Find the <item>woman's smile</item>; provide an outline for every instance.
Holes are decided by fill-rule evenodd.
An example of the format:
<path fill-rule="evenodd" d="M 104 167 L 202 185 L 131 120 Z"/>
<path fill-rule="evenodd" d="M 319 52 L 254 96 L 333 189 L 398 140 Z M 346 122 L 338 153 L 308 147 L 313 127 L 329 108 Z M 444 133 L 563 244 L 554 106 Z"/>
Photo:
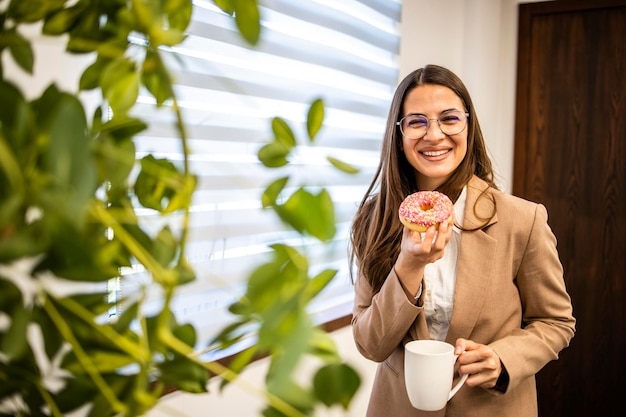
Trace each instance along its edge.
<path fill-rule="evenodd" d="M 445 149 L 437 150 L 423 150 L 417 151 L 421 154 L 429 159 L 430 159 L 434 160 L 437 156 L 438 157 L 449 154 L 452 150 L 449 148 Z"/>

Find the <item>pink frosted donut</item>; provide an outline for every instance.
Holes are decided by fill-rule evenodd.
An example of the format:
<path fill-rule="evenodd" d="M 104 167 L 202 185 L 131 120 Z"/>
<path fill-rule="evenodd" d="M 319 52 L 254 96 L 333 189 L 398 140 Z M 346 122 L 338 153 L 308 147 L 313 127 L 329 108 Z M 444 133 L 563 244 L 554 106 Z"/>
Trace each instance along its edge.
<path fill-rule="evenodd" d="M 420 191 L 407 196 L 401 204 L 399 208 L 399 216 L 401 223 L 413 231 L 424 232 L 433 224 L 437 230 L 439 224 L 452 218 L 453 203 L 445 194 L 435 191 Z"/>

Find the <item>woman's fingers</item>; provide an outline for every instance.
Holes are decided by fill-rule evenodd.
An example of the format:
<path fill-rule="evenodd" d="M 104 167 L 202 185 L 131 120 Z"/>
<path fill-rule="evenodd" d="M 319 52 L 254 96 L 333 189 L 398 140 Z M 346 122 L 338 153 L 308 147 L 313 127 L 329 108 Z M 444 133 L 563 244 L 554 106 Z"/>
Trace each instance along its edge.
<path fill-rule="evenodd" d="M 470 386 L 481 386 L 485 388 L 493 388 L 495 385 L 502 370 L 501 362 L 499 357 L 491 347 L 465 339 L 457 339 L 455 349 L 455 354 L 460 354 L 458 361 L 460 365 L 459 372 L 462 374 L 470 374 L 466 383 Z"/>

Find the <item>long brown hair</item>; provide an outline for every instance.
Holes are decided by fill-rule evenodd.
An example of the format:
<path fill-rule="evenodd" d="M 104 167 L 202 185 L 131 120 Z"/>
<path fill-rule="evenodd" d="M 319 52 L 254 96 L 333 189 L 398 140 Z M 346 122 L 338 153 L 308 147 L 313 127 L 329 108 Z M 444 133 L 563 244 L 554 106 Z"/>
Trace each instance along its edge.
<path fill-rule="evenodd" d="M 403 79 L 397 87 L 390 107 L 382 146 L 380 162 L 374 177 L 360 204 L 352 223 L 351 234 L 350 261 L 369 282 L 375 293 L 379 291 L 395 262 L 400 250 L 402 226 L 398 218 L 397 209 L 406 196 L 417 191 L 415 170 L 406 159 L 401 147 L 402 135 L 396 123 L 401 117 L 403 104 L 407 94 L 418 86 L 428 84 L 440 85 L 450 88 L 460 97 L 469 115 L 468 121 L 467 154 L 450 178 L 437 189 L 456 201 L 463 188 L 474 175 L 484 180 L 493 188 L 497 188 L 494 179 L 492 165 L 488 155 L 476 113 L 468 91 L 461 79 L 448 69 L 434 65 L 428 65 L 412 72 Z M 352 267 L 350 273 L 354 282 Z"/>

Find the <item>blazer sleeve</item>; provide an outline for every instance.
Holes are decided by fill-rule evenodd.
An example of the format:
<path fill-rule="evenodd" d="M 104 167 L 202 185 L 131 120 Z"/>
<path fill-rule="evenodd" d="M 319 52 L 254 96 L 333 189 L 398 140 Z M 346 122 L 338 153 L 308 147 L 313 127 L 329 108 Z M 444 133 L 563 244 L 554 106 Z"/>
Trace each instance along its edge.
<path fill-rule="evenodd" d="M 536 204 L 534 219 L 515 279 L 523 305 L 522 326 L 505 337 L 490 344 L 499 356 L 509 375 L 509 389 L 513 388 L 522 380 L 535 374 L 550 361 L 557 359 L 560 351 L 569 345 L 575 331 L 575 320 L 573 316 L 571 300 L 567 292 L 563 276 L 563 269 L 558 256 L 555 237 L 547 222 L 547 211 L 543 205 Z"/>
<path fill-rule="evenodd" d="M 396 348 L 402 343 L 404 338 L 409 337 L 409 332 L 419 315 L 418 328 L 427 329 L 422 307 L 417 306 L 409 300 L 395 272 L 392 270 L 378 293 L 374 295 L 371 285 L 363 276 L 359 276 L 355 285 L 355 297 L 352 322 L 353 334 L 357 349 L 364 357 L 377 362 L 381 362 L 387 359 Z M 424 333 L 421 329 L 418 333 Z"/>

